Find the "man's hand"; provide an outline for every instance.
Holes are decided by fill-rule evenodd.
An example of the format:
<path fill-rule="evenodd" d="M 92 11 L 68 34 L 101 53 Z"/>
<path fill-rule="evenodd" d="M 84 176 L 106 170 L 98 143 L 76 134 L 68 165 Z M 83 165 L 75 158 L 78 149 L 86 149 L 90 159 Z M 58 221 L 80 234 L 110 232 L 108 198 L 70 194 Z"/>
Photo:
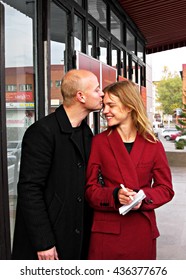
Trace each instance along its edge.
<path fill-rule="evenodd" d="M 42 251 L 37 252 L 38 258 L 40 260 L 58 260 L 58 255 L 56 249 L 56 247 L 54 247 L 48 250 Z"/>

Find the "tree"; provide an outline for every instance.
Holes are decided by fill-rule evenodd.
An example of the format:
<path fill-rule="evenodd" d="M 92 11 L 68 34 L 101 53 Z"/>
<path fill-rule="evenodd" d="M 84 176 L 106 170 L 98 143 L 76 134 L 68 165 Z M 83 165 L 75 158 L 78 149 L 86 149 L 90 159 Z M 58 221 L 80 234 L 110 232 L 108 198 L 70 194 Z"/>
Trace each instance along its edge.
<path fill-rule="evenodd" d="M 186 106 L 184 103 L 183 106 L 182 112 L 178 119 L 179 126 L 178 124 L 176 127 L 181 133 L 181 135 L 186 135 Z"/>
<path fill-rule="evenodd" d="M 165 65 L 162 78 L 159 82 L 155 82 L 156 87 L 157 91 L 157 100 L 160 104 L 161 109 L 165 115 L 166 114 L 173 115 L 174 112 L 176 108 L 182 108 L 183 104 L 182 103 L 182 82 L 181 78 L 177 73 L 171 74 L 166 66 Z"/>

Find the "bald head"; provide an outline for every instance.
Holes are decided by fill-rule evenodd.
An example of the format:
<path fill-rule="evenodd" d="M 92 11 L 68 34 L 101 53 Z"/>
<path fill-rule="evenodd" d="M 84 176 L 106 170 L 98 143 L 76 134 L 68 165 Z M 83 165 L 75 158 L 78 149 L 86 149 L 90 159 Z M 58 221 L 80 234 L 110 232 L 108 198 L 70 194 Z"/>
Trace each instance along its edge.
<path fill-rule="evenodd" d="M 85 91 L 88 89 L 89 85 L 89 81 L 93 79 L 97 79 L 95 75 L 91 72 L 87 70 L 82 69 L 78 70 L 76 69 L 74 69 L 67 72 L 62 79 L 61 87 L 61 91 L 63 99 L 63 101 L 66 106 L 73 104 L 77 92 L 80 91 Z"/>

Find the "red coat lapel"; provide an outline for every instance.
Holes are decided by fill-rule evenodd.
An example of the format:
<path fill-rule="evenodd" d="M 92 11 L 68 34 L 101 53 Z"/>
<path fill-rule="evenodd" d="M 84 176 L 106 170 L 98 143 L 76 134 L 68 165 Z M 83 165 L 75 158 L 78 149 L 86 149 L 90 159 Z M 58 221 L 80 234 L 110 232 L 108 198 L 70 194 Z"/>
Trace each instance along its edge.
<path fill-rule="evenodd" d="M 131 153 L 129 154 L 125 147 L 123 142 L 119 134 L 115 128 L 107 137 L 108 137 L 108 141 L 114 157 L 116 161 L 117 165 L 122 177 L 123 181 L 122 183 L 127 187 L 133 189 L 138 189 L 139 187 L 139 183 L 137 174 L 136 169 L 136 167 L 141 157 L 142 152 L 144 145 L 144 139 L 137 135 L 136 139 L 133 146 Z"/>

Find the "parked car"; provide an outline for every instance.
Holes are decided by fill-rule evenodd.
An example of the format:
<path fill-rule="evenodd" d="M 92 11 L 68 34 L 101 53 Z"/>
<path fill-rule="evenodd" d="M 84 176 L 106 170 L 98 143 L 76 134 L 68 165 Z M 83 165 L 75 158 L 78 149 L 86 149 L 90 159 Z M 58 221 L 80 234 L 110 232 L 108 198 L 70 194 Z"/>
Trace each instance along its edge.
<path fill-rule="evenodd" d="M 17 195 L 17 191 L 16 187 L 17 183 L 18 173 L 17 159 L 15 155 L 8 155 L 7 161 L 8 163 L 8 180 L 9 190 L 9 194 L 13 195 Z"/>
<path fill-rule="evenodd" d="M 171 135 L 175 134 L 179 132 L 176 128 L 166 128 L 165 130 L 164 128 L 161 135 L 168 141 L 171 140 Z"/>
<path fill-rule="evenodd" d="M 177 136 L 175 140 L 177 142 L 182 141 L 186 142 L 186 135 L 180 135 L 182 136 Z"/>
<path fill-rule="evenodd" d="M 181 134 L 181 132 L 177 132 L 170 135 L 170 140 L 175 140 L 177 136 L 180 136 Z"/>
<path fill-rule="evenodd" d="M 12 155 L 16 156 L 18 162 L 20 160 L 21 154 L 21 145 L 22 141 L 20 140 L 16 140 L 14 141 L 8 141 L 7 146 L 7 152 L 8 156 Z"/>

